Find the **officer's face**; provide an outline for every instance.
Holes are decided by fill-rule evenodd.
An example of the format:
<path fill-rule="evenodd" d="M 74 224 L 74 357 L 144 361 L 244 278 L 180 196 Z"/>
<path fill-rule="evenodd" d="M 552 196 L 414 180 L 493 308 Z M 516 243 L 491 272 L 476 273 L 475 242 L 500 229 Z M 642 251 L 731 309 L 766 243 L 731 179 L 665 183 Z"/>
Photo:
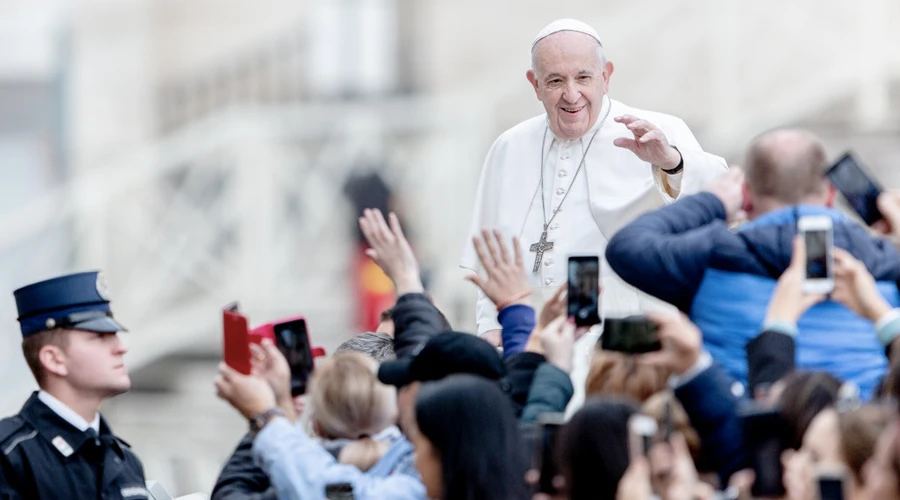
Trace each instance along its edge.
<path fill-rule="evenodd" d="M 66 379 L 74 388 L 84 392 L 94 393 L 103 397 L 107 397 L 126 392 L 132 385 L 126 368 L 123 357 L 127 349 L 116 333 L 100 333 L 81 331 L 71 331 L 68 346 L 65 353 L 67 374 Z"/>

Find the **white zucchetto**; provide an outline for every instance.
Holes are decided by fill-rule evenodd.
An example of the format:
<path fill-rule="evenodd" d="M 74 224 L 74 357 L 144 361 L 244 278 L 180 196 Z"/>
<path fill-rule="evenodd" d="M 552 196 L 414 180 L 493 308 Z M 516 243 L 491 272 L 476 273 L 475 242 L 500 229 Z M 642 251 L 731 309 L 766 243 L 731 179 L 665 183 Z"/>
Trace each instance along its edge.
<path fill-rule="evenodd" d="M 559 19 L 549 24 L 540 31 L 532 43 L 532 49 L 541 40 L 553 34 L 563 31 L 570 31 L 579 32 L 590 36 L 596 40 L 602 46 L 602 42 L 597 32 L 589 25 L 581 21 L 573 19 Z"/>

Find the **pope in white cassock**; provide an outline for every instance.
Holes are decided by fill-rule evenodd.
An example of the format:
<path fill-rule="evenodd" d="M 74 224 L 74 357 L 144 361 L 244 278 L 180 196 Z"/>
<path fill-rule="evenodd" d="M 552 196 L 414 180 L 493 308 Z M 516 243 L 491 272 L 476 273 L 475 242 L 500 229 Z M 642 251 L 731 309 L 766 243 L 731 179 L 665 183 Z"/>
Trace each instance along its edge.
<path fill-rule="evenodd" d="M 496 229 L 508 237 L 518 236 L 538 308 L 566 281 L 568 255 L 597 255 L 601 257 L 602 306 L 604 315 L 630 314 L 660 305 L 657 301 L 637 291 L 616 277 L 603 260 L 607 241 L 619 229 L 639 215 L 676 200 L 681 195 L 694 193 L 727 169 L 724 159 L 704 152 L 683 120 L 669 115 L 632 108 L 607 96 L 613 64 L 605 59 L 601 40 L 595 30 L 581 21 L 566 19 L 551 23 L 539 33 L 532 45 L 532 67 L 526 75 L 547 112 L 523 122 L 501 134 L 488 152 L 481 175 L 470 231 L 460 266 L 479 272 L 479 260 L 470 242 L 483 228 Z M 479 291 L 476 314 L 479 334 L 499 346 L 499 326 L 495 306 Z M 586 354 L 597 337 L 588 335 L 577 352 Z M 585 360 L 576 359 L 573 377 L 579 376 Z"/>

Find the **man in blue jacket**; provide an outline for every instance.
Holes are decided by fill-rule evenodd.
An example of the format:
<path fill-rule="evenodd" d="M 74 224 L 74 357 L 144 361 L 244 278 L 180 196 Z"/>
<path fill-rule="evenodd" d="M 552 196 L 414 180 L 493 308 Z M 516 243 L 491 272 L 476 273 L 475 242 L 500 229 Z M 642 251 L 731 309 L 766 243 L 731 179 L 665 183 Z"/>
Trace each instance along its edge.
<path fill-rule="evenodd" d="M 744 166 L 746 175 L 734 168 L 705 191 L 643 216 L 618 232 L 610 241 L 606 256 L 611 268 L 628 283 L 681 309 L 702 329 L 707 350 L 739 381 L 747 380 L 745 345 L 762 329 L 779 325 L 764 325 L 765 310 L 778 277 L 789 265 L 798 218 L 808 215 L 828 215 L 834 222 L 834 246 L 845 249 L 862 262 L 879 283 L 880 291 L 894 307 L 900 303 L 897 283 L 900 278 L 900 255 L 886 240 L 871 236 L 866 229 L 833 208 L 835 193 L 824 175 L 827 159 L 823 145 L 814 135 L 801 130 L 777 130 L 758 137 L 749 148 Z M 875 334 L 874 326 L 834 301 L 826 301 L 812 308 L 799 322 L 796 343 L 798 368 L 823 370 L 859 385 L 864 396 L 869 396 L 886 369 L 884 351 Z M 733 232 L 728 226 L 743 209 L 750 221 Z"/>

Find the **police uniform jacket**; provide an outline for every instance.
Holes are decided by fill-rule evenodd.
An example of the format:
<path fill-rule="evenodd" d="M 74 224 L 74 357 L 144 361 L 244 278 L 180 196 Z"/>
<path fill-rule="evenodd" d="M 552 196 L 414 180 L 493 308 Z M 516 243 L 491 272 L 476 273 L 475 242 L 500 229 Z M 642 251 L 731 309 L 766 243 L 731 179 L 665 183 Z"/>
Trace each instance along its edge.
<path fill-rule="evenodd" d="M 116 437 L 104 419 L 100 418 L 99 436 L 91 428 L 83 432 L 66 421 L 41 401 L 34 392 L 17 415 L 0 421 L 0 500 L 24 499 L 83 500 L 89 499 L 132 500 L 148 498 L 142 465 L 127 443 Z"/>

